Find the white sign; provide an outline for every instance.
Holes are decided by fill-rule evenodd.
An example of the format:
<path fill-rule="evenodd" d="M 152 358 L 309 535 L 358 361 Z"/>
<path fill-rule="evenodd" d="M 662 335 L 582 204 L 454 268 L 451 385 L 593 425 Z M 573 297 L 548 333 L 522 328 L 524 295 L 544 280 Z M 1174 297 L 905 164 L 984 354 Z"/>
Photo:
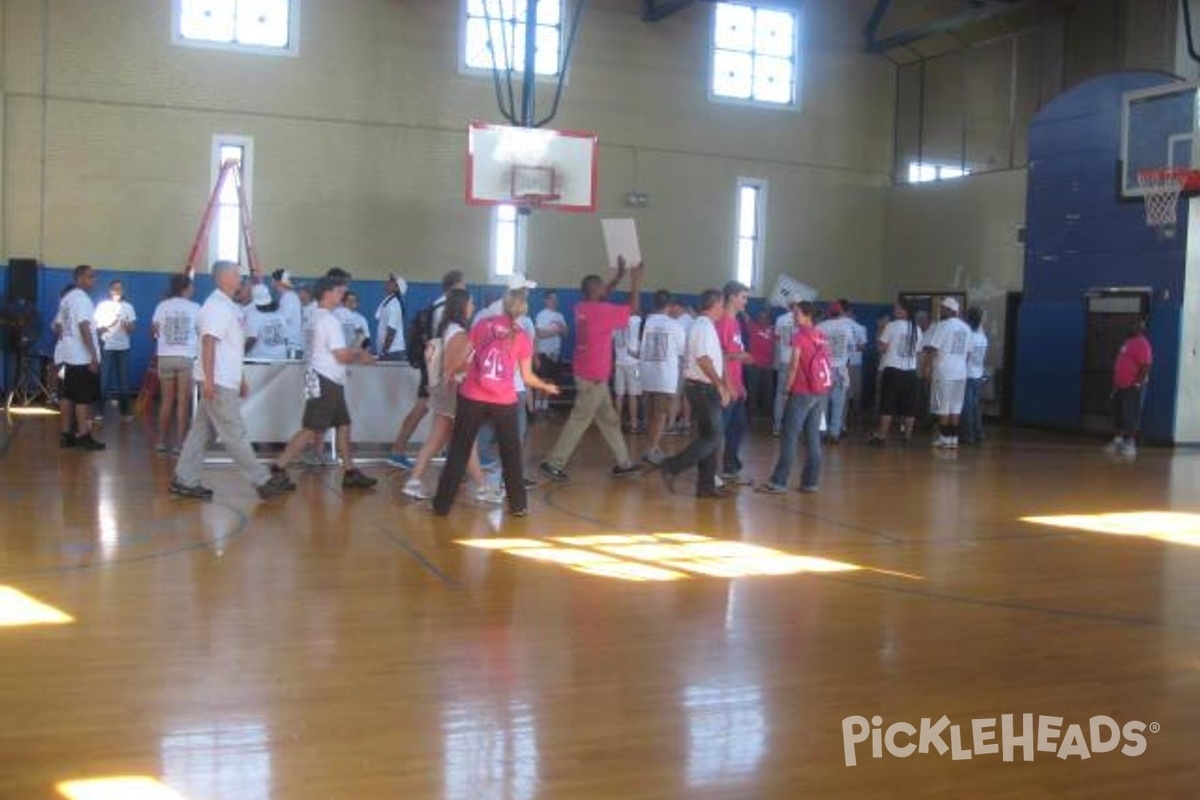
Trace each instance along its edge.
<path fill-rule="evenodd" d="M 608 262 L 611 269 L 616 270 L 618 256 L 623 256 L 628 266 L 632 267 L 642 263 L 642 258 L 634 219 L 602 219 L 603 232 L 608 256 Z"/>

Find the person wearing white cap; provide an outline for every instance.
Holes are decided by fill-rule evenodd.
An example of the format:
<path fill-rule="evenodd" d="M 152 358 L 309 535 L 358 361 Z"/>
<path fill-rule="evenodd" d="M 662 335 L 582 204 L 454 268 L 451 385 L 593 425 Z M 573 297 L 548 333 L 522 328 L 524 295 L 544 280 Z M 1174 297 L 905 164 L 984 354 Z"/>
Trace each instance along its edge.
<path fill-rule="evenodd" d="M 250 307 L 246 309 L 244 316 L 246 337 L 245 352 L 247 357 L 254 360 L 270 361 L 287 359 L 288 344 L 287 321 L 277 303 L 273 302 L 269 288 L 264 284 L 256 284 L 252 290 L 252 302 Z"/>
<path fill-rule="evenodd" d="M 294 285 L 289 272 L 283 269 L 277 269 L 272 274 L 274 287 L 279 296 L 278 307 L 285 321 L 285 330 L 286 340 L 285 349 L 290 348 L 298 351 L 303 348 L 303 316 L 301 300 L 294 290 Z"/>
<path fill-rule="evenodd" d="M 932 367 L 931 412 L 939 418 L 939 431 L 933 443 L 936 448 L 954 449 L 958 447 L 958 428 L 965 395 L 967 376 L 967 359 L 970 348 L 972 333 L 968 325 L 959 318 L 960 305 L 954 297 L 947 297 L 941 301 L 942 319 L 932 327 L 924 341 L 924 350 L 929 354 Z"/>
<path fill-rule="evenodd" d="M 376 310 L 375 317 L 378 323 L 376 338 L 379 361 L 400 361 L 405 359 L 406 347 L 404 325 L 405 312 L 403 302 L 403 297 L 407 289 L 406 281 L 394 273 L 389 273 L 385 281 L 385 294 Z"/>

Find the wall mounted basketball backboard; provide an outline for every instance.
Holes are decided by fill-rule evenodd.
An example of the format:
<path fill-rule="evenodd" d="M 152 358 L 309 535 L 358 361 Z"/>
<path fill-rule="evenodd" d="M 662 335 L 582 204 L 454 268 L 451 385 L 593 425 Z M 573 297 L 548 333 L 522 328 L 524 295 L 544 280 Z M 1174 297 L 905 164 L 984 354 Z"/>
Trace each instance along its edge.
<path fill-rule="evenodd" d="M 1138 176 L 1146 171 L 1200 168 L 1200 84 L 1178 82 L 1129 92 L 1123 96 L 1121 146 L 1121 195 L 1128 198 L 1145 197 L 1147 188 Z"/>
<path fill-rule="evenodd" d="M 474 122 L 469 125 L 466 170 L 466 201 L 472 205 L 515 205 L 526 208 L 539 208 L 590 214 L 596 210 L 598 141 L 595 133 L 523 128 Z"/>

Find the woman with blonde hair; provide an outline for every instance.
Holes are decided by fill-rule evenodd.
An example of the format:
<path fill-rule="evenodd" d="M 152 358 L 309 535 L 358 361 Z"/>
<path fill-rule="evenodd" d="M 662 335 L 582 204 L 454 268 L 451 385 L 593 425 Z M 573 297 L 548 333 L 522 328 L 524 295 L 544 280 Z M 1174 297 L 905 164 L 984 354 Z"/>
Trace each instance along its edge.
<path fill-rule="evenodd" d="M 474 312 L 474 304 L 468 290 L 459 288 L 448 291 L 441 321 L 435 334 L 436 338 L 426 347 L 430 362 L 429 410 L 434 414 L 430 432 L 419 452 L 413 469 L 403 489 L 404 494 L 415 499 L 427 499 L 431 496 L 423 487 L 422 478 L 432 458 L 445 448 L 450 439 L 456 416 L 459 391 L 472 355 L 472 345 L 467 330 Z M 477 454 L 473 446 L 465 468 L 476 485 L 475 499 L 485 502 L 501 503 L 505 495 L 502 490 L 487 485 Z"/>
<path fill-rule="evenodd" d="M 158 418 L 158 439 L 155 449 L 159 452 L 166 452 L 171 449 L 169 433 L 173 415 L 176 423 L 175 453 L 186 436 L 191 413 L 191 400 L 193 392 L 193 366 L 198 354 L 197 316 L 201 306 L 191 299 L 195 286 L 190 278 L 181 274 L 171 276 L 167 297 L 157 305 L 152 317 L 151 333 L 156 342 L 156 368 L 160 386 L 160 404 Z"/>
<path fill-rule="evenodd" d="M 433 502 L 434 512 L 439 515 L 447 514 L 468 464 L 479 429 L 485 421 L 490 421 L 495 428 L 510 513 L 519 517 L 527 514 L 527 495 L 522 468 L 522 457 L 517 415 L 519 402 L 514 381 L 515 370 L 519 370 L 528 387 L 552 395 L 558 394 L 558 387 L 537 377 L 532 370 L 533 343 L 517 321 L 528 309 L 527 289 L 536 287 L 535 283 L 514 277 L 502 301 L 502 314 L 480 319 L 471 329 L 469 336 L 471 351 L 458 399 L 447 461 L 441 475 Z"/>

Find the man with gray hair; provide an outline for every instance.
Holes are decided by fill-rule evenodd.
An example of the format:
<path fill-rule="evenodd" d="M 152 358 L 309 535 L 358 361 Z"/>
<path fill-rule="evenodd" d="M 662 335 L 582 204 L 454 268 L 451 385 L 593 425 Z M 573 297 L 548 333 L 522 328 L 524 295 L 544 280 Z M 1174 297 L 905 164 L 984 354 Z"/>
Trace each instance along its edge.
<path fill-rule="evenodd" d="M 200 483 L 205 452 L 213 434 L 219 437 L 229 455 L 247 480 L 254 484 L 261 499 L 269 499 L 296 487 L 284 474 L 272 475 L 266 466 L 259 462 L 248 440 L 245 425 L 241 415 L 240 400 L 248 391 L 243 372 L 244 335 L 239 309 L 232 298 L 240 283 L 240 266 L 233 261 L 216 261 L 211 273 L 217 288 L 211 293 L 197 315 L 197 325 L 201 341 L 200 354 L 192 372 L 200 390 L 199 405 L 175 469 L 169 491 L 179 496 L 210 500 L 214 492 Z"/>

